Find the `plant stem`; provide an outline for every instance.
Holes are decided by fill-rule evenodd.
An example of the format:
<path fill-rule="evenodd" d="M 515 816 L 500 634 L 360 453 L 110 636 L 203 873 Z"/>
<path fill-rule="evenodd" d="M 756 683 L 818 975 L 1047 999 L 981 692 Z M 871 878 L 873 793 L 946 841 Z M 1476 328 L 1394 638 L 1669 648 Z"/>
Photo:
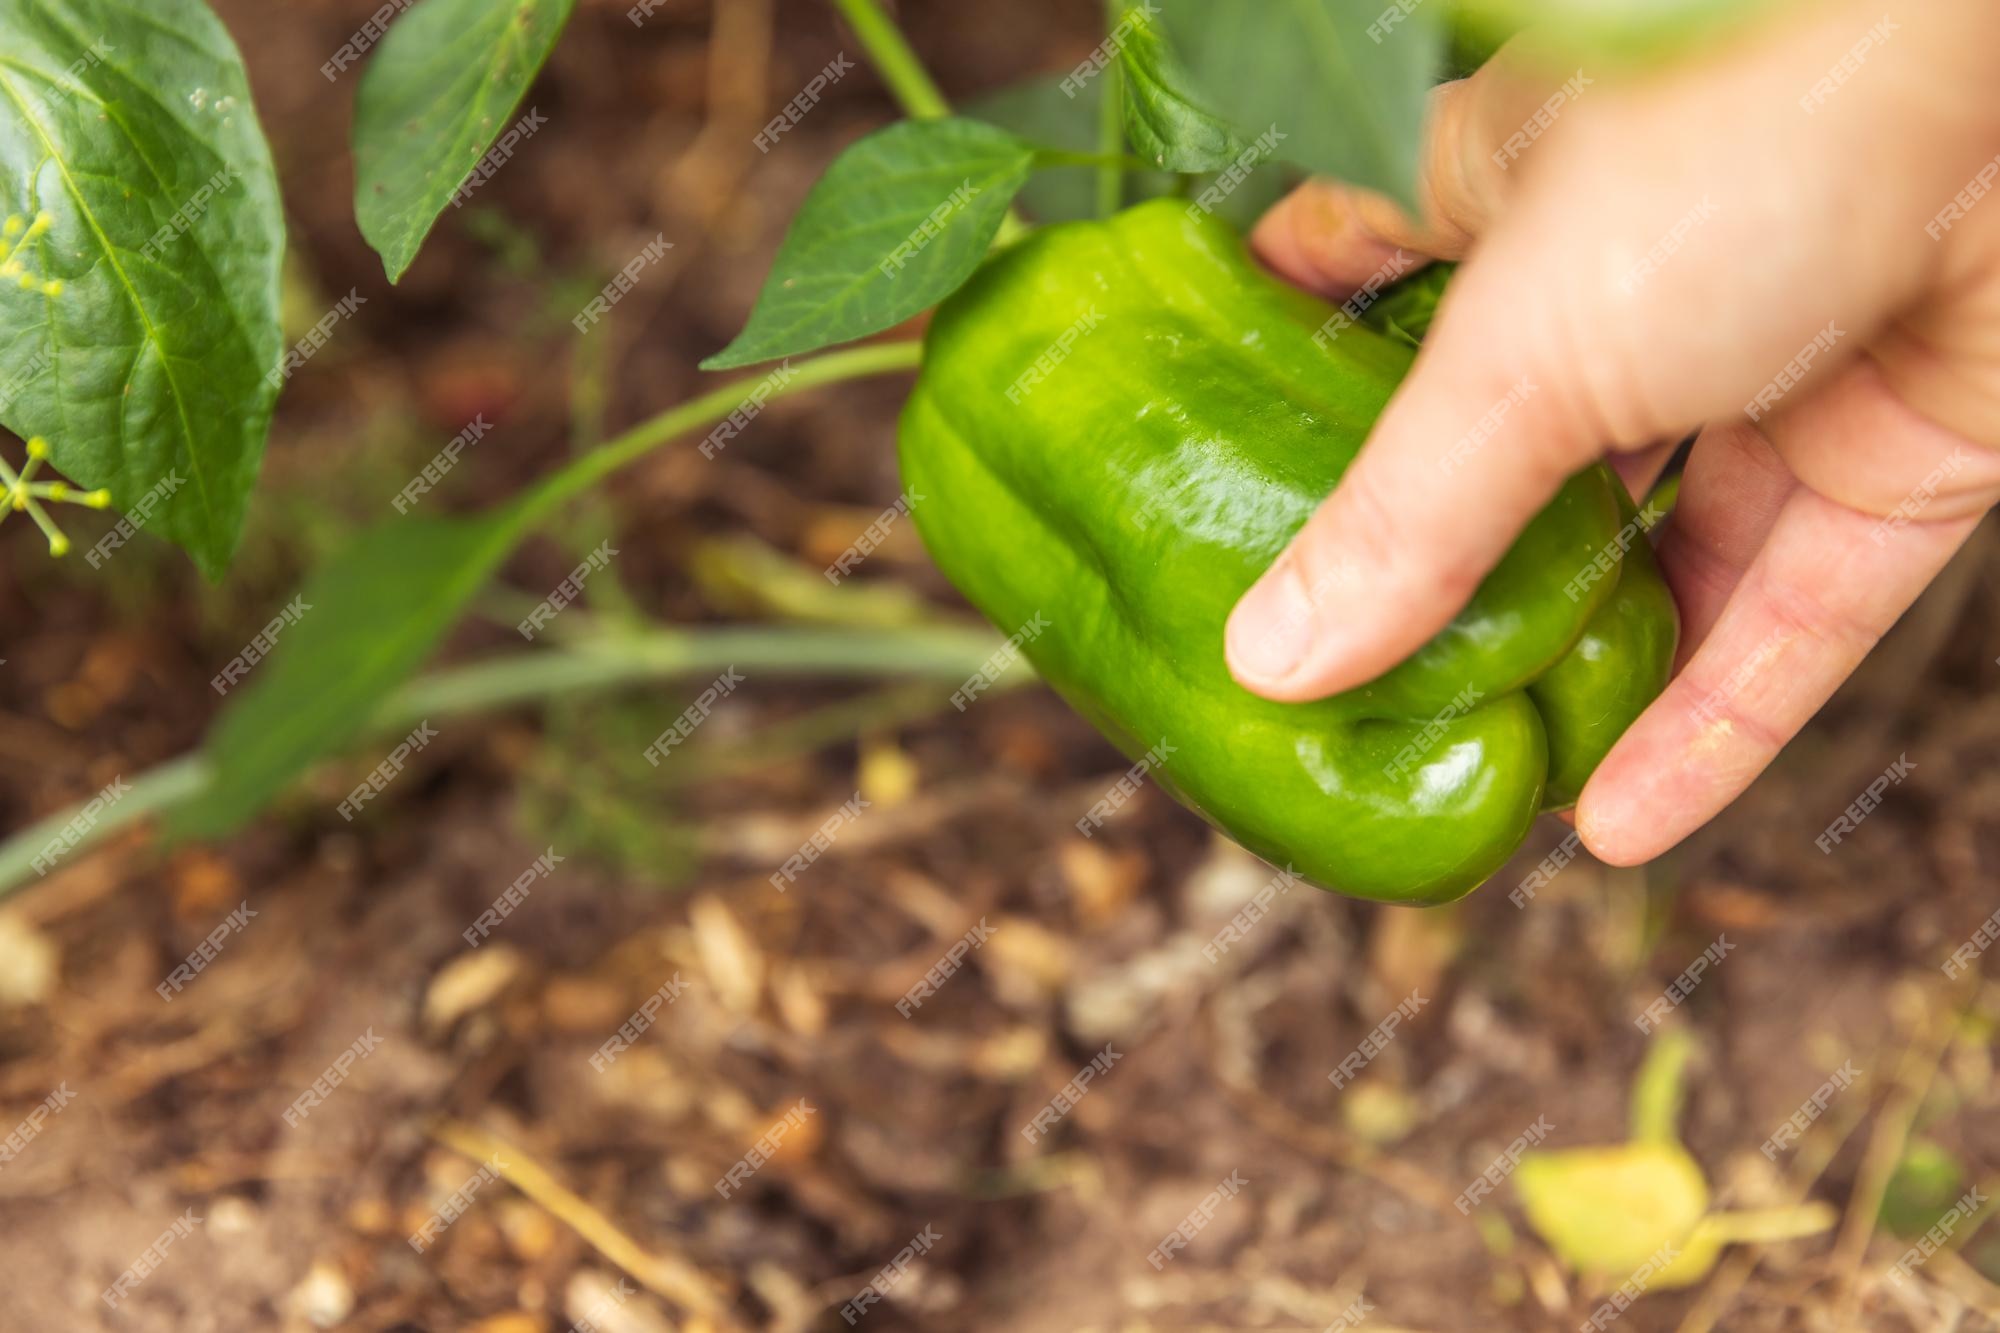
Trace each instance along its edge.
<path fill-rule="evenodd" d="M 1807 1204 L 1713 1213 L 1708 1215 L 1698 1224 L 1698 1234 L 1725 1244 L 1759 1243 L 1768 1244 L 1815 1235 L 1831 1230 L 1840 1218 L 1830 1204 L 1814 1201 Z"/>
<path fill-rule="evenodd" d="M 1641 1143 L 1677 1143 L 1679 1118 L 1684 1099 L 1684 1072 L 1693 1050 L 1693 1039 L 1682 1029 L 1670 1028 L 1657 1034 L 1649 1047 L 1634 1080 L 1629 1112 L 1630 1140 Z"/>
<path fill-rule="evenodd" d="M 833 0 L 858 37 L 871 60 L 908 116 L 917 119 L 933 119 L 951 115 L 950 107 L 899 29 L 874 0 Z"/>
<path fill-rule="evenodd" d="M 1114 169 L 1120 173 L 1128 170 L 1141 171 L 1150 169 L 1150 164 L 1133 155 L 1115 152 L 1111 153 L 1085 152 L 1056 149 L 1044 149 L 1036 153 L 1036 167 L 1083 166 Z"/>
<path fill-rule="evenodd" d="M 488 710 L 543 696 L 673 678 L 716 674 L 734 666 L 747 674 L 790 676 L 855 676 L 908 675 L 960 682 L 978 670 L 999 643 L 990 629 L 918 627 L 870 630 L 865 634 L 819 628 L 762 628 L 670 631 L 628 637 L 618 636 L 558 653 L 518 654 L 444 670 L 416 680 L 389 698 L 374 720 L 382 730 L 394 732 L 424 718 Z"/>
<path fill-rule="evenodd" d="M 777 371 L 759 380 L 739 380 L 705 393 L 647 420 L 575 460 L 537 485 L 522 501 L 525 524 L 537 523 L 566 501 L 670 439 L 724 417 L 749 402 Z M 828 383 L 917 368 L 921 360 L 921 343 L 913 339 L 860 346 L 808 360 L 783 372 L 788 377 L 765 390 L 765 401 Z"/>
<path fill-rule="evenodd" d="M 979 672 L 1003 641 L 987 628 L 872 627 L 862 634 L 815 627 L 665 631 L 640 635 L 613 635 L 584 647 L 512 656 L 443 669 L 412 682 L 385 700 L 368 721 L 367 732 L 397 733 L 421 719 L 487 711 L 552 695 L 718 673 L 732 666 L 760 676 L 906 676 L 956 684 Z M 63 855 L 72 856 L 109 835 L 197 796 L 208 782 L 205 760 L 198 752 L 172 760 L 129 781 L 127 793 L 103 810 L 91 826 Z M 83 801 L 55 812 L 0 843 L 0 897 L 35 877 L 34 861 L 75 817 Z M 1020 663 L 1003 678 L 1011 685 L 1028 673 Z"/>
<path fill-rule="evenodd" d="M 747 742 L 730 748 L 702 747 L 673 760 L 663 767 L 659 782 L 668 790 L 682 789 L 749 772 L 812 753 L 862 733 L 910 724 L 940 713 L 950 700 L 933 681 L 887 687 L 833 703 L 764 728 Z M 1012 669 L 994 682 L 993 692 L 1011 690 L 1033 681 L 1033 673 Z"/>
<path fill-rule="evenodd" d="M 605 413 L 609 390 L 611 336 L 575 339 L 569 376 L 570 424 L 570 455 L 580 457 L 603 441 Z M 616 515 L 608 497 L 594 497 L 562 534 L 567 554 L 579 560 L 616 533 Z M 605 577 L 593 581 L 593 601 L 604 613 L 641 627 L 649 622 L 626 583 L 621 567 L 613 563 L 601 571 Z"/>
<path fill-rule="evenodd" d="M 1123 112 L 1124 96 L 1122 67 L 1115 61 L 1104 70 L 1097 130 L 1097 148 L 1100 159 L 1096 167 L 1096 215 L 1102 218 L 1117 212 L 1123 202 L 1124 168 L 1109 160 L 1119 155 L 1123 145 Z M 1122 0 L 1104 0 L 1108 27 L 1115 28 L 1121 18 Z"/>
<path fill-rule="evenodd" d="M 116 831 L 169 808 L 198 793 L 208 782 L 204 757 L 197 752 L 173 760 L 127 781 L 128 791 L 114 803 L 106 807 L 81 839 L 62 853 L 67 858 Z M 46 847 L 61 834 L 85 803 L 78 801 L 22 829 L 0 845 L 0 897 L 39 874 L 34 863 Z"/>

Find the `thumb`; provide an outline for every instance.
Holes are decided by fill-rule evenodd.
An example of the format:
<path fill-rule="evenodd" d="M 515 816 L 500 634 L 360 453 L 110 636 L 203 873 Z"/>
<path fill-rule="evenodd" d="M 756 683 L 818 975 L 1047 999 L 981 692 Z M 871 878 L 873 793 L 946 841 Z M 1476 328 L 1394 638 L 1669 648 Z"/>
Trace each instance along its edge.
<path fill-rule="evenodd" d="M 1593 459 L 1607 434 L 1561 353 L 1538 354 L 1500 326 L 1513 302 L 1479 291 L 1479 271 L 1462 269 L 1416 366 L 1336 489 L 1232 613 L 1226 638 L 1230 669 L 1245 687 L 1275 699 L 1302 702 L 1368 682 L 1410 655 L 1462 608 L 1523 526 L 1570 475 Z"/>

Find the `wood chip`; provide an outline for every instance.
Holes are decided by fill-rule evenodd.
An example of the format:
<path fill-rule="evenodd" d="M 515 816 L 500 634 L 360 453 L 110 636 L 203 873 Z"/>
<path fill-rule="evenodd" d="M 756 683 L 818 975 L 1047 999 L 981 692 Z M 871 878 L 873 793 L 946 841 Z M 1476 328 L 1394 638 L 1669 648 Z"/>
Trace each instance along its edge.
<path fill-rule="evenodd" d="M 60 951 L 55 941 L 16 911 L 0 911 L 0 1008 L 13 1008 L 44 1003 L 52 994 L 60 973 Z"/>
<path fill-rule="evenodd" d="M 444 1035 L 460 1018 L 491 1003 L 523 972 L 526 960 L 520 952 L 507 944 L 489 944 L 451 959 L 432 979 L 423 1001 L 423 1023 L 433 1037 Z"/>
<path fill-rule="evenodd" d="M 1058 858 L 1079 919 L 1090 927 L 1104 924 L 1118 916 L 1137 894 L 1148 874 L 1148 859 L 1137 849 L 1114 852 L 1096 841 L 1075 838 L 1064 841 L 1058 849 Z"/>
<path fill-rule="evenodd" d="M 762 952 L 725 903 L 714 895 L 704 895 L 691 905 L 690 918 L 701 963 L 713 994 L 724 1008 L 734 1014 L 745 1015 L 755 1012 L 763 987 L 766 965 Z"/>

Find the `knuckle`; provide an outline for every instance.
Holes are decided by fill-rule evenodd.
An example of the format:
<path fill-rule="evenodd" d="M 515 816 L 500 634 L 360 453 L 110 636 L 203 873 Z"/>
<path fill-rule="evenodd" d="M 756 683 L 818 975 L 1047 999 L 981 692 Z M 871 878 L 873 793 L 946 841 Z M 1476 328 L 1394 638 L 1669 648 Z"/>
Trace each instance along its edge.
<path fill-rule="evenodd" d="M 1552 459 L 1574 468 L 1607 448 L 1634 449 L 1681 428 L 1658 388 L 1659 369 L 1625 337 L 1606 337 L 1602 317 L 1590 313 L 1598 307 L 1571 282 L 1562 282 L 1538 302 L 1519 307 L 1540 312 L 1525 322 L 1513 352 L 1514 361 L 1530 375 L 1541 371 L 1537 384 L 1543 392 L 1536 419 L 1547 431 L 1540 441 Z"/>
<path fill-rule="evenodd" d="M 1343 594 L 1364 586 L 1378 557 L 1371 538 L 1363 535 L 1329 506 L 1323 506 L 1296 538 L 1286 555 L 1303 588 L 1308 602 L 1315 610 L 1340 601 Z"/>
<path fill-rule="evenodd" d="M 1492 158 L 1492 136 L 1476 121 L 1477 90 L 1470 79 L 1440 85 L 1430 96 L 1430 126 L 1422 183 L 1427 224 L 1439 242 L 1441 257 L 1458 257 L 1490 220 L 1504 183 L 1504 174 Z"/>
<path fill-rule="evenodd" d="M 1382 573 L 1395 565 L 1394 517 L 1391 508 L 1366 467 L 1357 467 L 1338 485 L 1335 504 L 1322 511 L 1329 540 L 1337 535 L 1339 549 L 1344 555 L 1328 549 L 1315 550 L 1315 556 L 1329 575 L 1339 565 L 1358 564 Z M 1330 540 L 1317 544 L 1323 548 L 1336 545 Z"/>
<path fill-rule="evenodd" d="M 1368 579 L 1372 584 L 1398 590 L 1396 594 L 1420 604 L 1462 606 L 1476 590 L 1481 576 L 1466 560 L 1438 559 L 1441 544 L 1421 538 L 1407 519 L 1398 519 L 1405 507 L 1395 505 L 1369 473 L 1363 471 L 1342 487 L 1338 518 L 1341 555 L 1323 551 L 1320 556 L 1328 578 Z"/>
<path fill-rule="evenodd" d="M 1790 732 L 1768 720 L 1759 710 L 1746 704 L 1741 697 L 1741 685 L 1730 670 L 1724 670 L 1713 653 L 1700 653 L 1672 687 L 1699 728 L 1716 728 L 1745 740 L 1754 753 L 1775 753 L 1790 738 Z M 1715 751 L 1711 745 L 1703 750 L 1713 758 Z"/>
<path fill-rule="evenodd" d="M 1799 583 L 1762 577 L 1757 579 L 1755 592 L 1770 617 L 1781 627 L 1822 645 L 1842 650 L 1857 659 L 1874 646 L 1885 628 L 1872 624 L 1852 609 L 1837 601 L 1818 596 Z"/>

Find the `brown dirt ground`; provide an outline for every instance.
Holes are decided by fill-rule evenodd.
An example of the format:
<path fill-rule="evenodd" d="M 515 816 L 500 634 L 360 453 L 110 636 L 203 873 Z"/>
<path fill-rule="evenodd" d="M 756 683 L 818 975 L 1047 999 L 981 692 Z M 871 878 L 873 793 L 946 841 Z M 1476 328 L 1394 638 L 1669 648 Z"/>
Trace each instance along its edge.
<path fill-rule="evenodd" d="M 916 1235 L 937 1240 L 865 1322 L 874 1329 L 1324 1329 L 1365 1292 L 1370 1330 L 1573 1329 L 1595 1305 L 1500 1198 L 1467 1222 L 1449 1200 L 1538 1116 L 1559 1145 L 1615 1141 L 1644 1043 L 1631 1017 L 1718 934 L 1737 945 L 1678 1013 L 1698 1042 L 1683 1131 L 1725 1201 L 1740 1208 L 1807 1196 L 1850 1211 L 1868 1152 L 1893 1154 L 1910 1119 L 1984 1182 L 2000 1172 L 1993 987 L 1947 987 L 1937 965 L 1995 906 L 2000 847 L 2000 547 L 1991 527 L 1753 793 L 1667 860 L 1636 873 L 1579 860 L 1523 911 L 1505 893 L 1560 837 L 1552 824 L 1493 886 L 1454 910 L 1411 914 L 1299 891 L 1215 964 L 1200 949 L 1269 873 L 1150 791 L 1088 843 L 1070 822 L 1125 764 L 1078 719 L 1038 689 L 867 731 L 867 736 L 668 795 L 602 776 L 602 738 L 652 734 L 683 708 L 693 686 L 456 726 L 361 824 L 331 816 L 351 769 L 323 774 L 244 835 L 210 848 L 121 839 L 17 895 L 0 928 L 0 1127 L 65 1085 L 76 1099 L 0 1172 L 0 1329 L 227 1330 L 309 1327 L 521 1333 L 566 1329 L 625 1273 L 641 1288 L 598 1325 L 625 1331 L 846 1328 L 836 1312 Z M 550 123 L 490 186 L 492 210 L 445 223 L 402 287 L 391 290 L 352 226 L 344 135 L 354 78 L 329 86 L 317 66 L 376 7 L 371 0 L 227 1 L 288 191 L 301 284 L 370 304 L 285 395 L 246 552 L 223 588 L 206 590 L 174 556 L 135 557 L 102 579 L 47 562 L 25 523 L 1 528 L 0 815 L 9 829 L 195 745 L 215 703 L 205 681 L 325 546 L 358 523 L 475 410 L 498 424 L 448 502 L 489 503 L 552 464 L 571 414 L 569 309 L 656 232 L 677 248 L 615 314 L 608 418 L 629 423 L 696 390 L 694 363 L 740 323 L 790 211 L 833 152 L 892 113 L 871 73 L 855 72 L 768 157 L 747 144 L 772 109 L 851 41 L 808 0 L 671 0 L 637 33 L 617 4 L 587 0 L 533 97 Z M 745 531 L 816 568 L 898 492 L 889 442 L 900 385 L 877 382 L 784 402 L 715 465 L 668 448 L 608 492 L 627 588 L 648 613 L 687 623 L 737 612 L 712 573 Z M 1825 1237 L 1738 1251 L 1706 1286 L 1642 1299 L 1620 1328 L 1832 1329 L 1851 1298 L 1860 1328 L 2000 1328 L 2000 1238 L 1975 1238 L 1899 1285 L 1884 1276 L 1902 1246 L 1882 1235 L 1860 1261 Z M 1085 4 L 962 5 L 906 4 L 912 35 L 955 97 L 1072 65 L 1094 41 Z M 556 835 L 598 829 L 475 953 L 458 934 Z M 773 895 L 765 874 L 859 785 L 878 805 L 790 894 Z M 1801 1152 L 1767 1163 L 1757 1146 L 1846 1058 L 1868 1073 Z M 724 740 L 857 692 L 853 687 L 747 687 L 716 719 Z M 1815 834 L 1899 752 L 1918 767 L 1837 856 L 1815 850 Z M 422 1255 L 405 1241 L 496 1145 L 509 1171 Z M 187 1208 L 205 1220 L 115 1314 L 97 1294 Z M 1346 1093 L 1326 1075 L 1413 988 L 1429 1003 Z M 938 996 L 905 1020 L 894 1000 L 980 919 L 994 934 Z M 258 913 L 171 1005 L 153 986 L 243 900 Z M 1107 1042 L 1120 1057 L 1044 1143 L 1018 1129 Z M 686 990 L 605 1073 L 588 1058 L 644 997 L 677 975 Z M 367 1033 L 381 1044 L 295 1129 L 281 1115 L 337 1054 Z M 1246 1184 L 1163 1272 L 1147 1253 L 1232 1172 Z M 739 1194 L 719 1200 L 716 1179 L 801 1101 L 813 1108 Z M 959 606 L 914 546 L 900 545 L 868 573 Z M 542 542 L 510 571 L 521 588 L 552 586 L 568 557 Z M 505 627 L 468 627 L 452 655 L 505 645 Z"/>

